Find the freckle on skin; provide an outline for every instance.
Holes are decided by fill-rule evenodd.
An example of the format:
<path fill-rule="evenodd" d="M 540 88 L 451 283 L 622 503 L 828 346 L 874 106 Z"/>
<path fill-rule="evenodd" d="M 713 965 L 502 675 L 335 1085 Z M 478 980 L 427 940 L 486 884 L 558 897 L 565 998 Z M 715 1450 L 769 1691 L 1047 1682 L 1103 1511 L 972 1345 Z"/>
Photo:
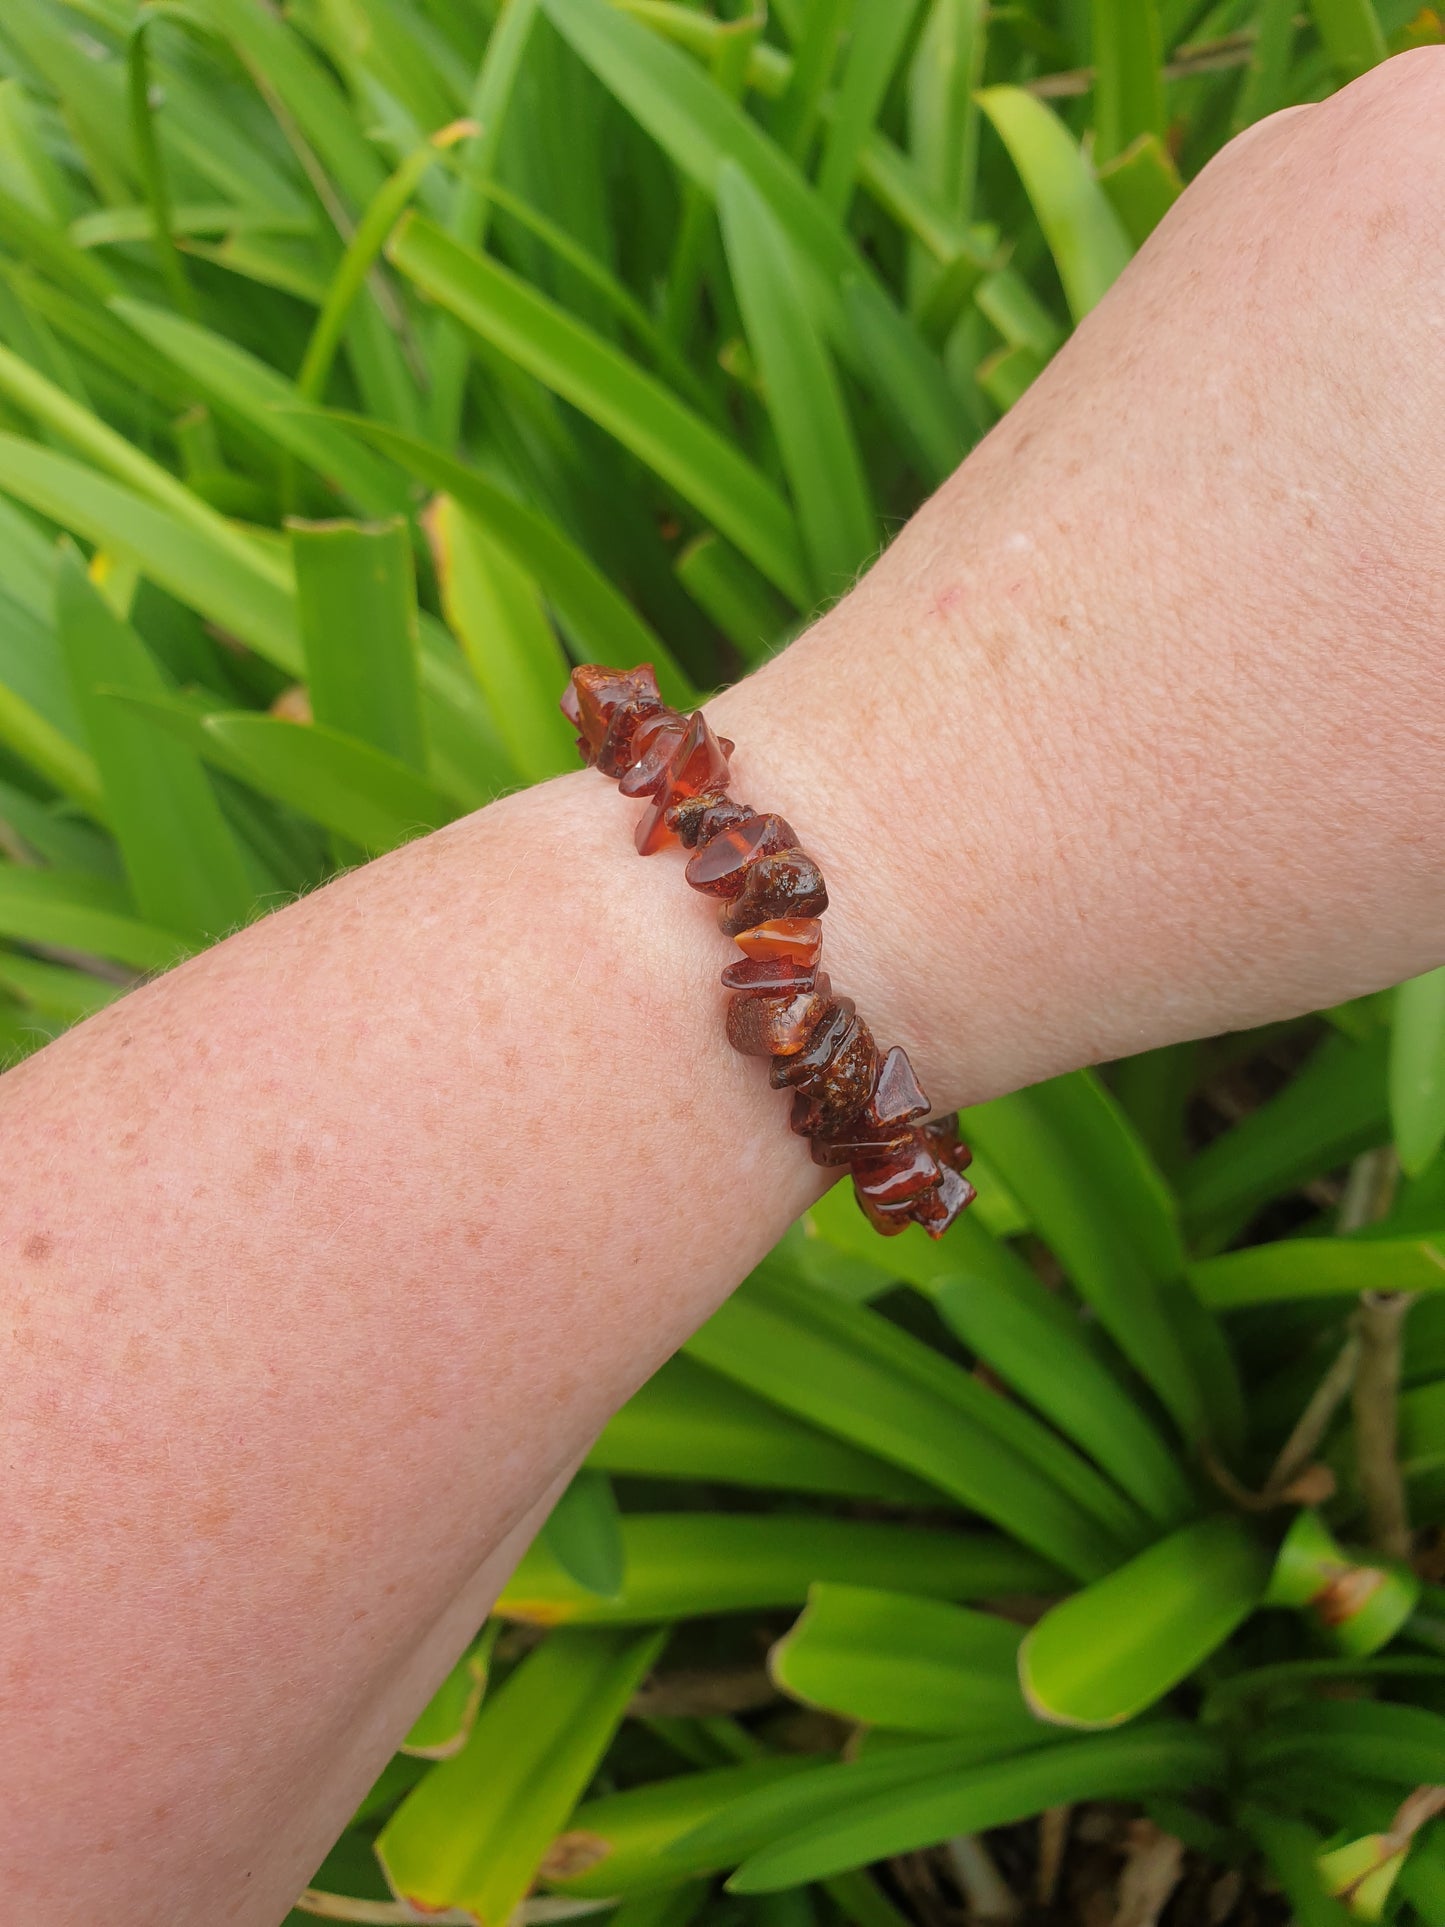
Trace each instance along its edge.
<path fill-rule="evenodd" d="M 51 1234 L 44 1232 L 34 1232 L 25 1239 L 22 1248 L 22 1255 L 26 1260 L 36 1263 L 44 1262 L 51 1254 L 54 1248 L 54 1240 Z"/>

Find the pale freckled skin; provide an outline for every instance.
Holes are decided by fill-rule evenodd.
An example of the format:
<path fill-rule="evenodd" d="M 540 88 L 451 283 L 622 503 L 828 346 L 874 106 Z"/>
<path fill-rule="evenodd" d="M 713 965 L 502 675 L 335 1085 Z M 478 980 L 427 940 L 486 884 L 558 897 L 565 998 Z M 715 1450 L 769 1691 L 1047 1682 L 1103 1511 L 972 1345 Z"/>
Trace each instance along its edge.
<path fill-rule="evenodd" d="M 760 1067 L 722 1044 L 716 975 L 731 949 L 669 854 L 640 863 L 629 840 L 637 807 L 583 772 L 506 800 L 303 899 L 127 998 L 0 1079 L 0 1333 L 9 1334 L 0 1429 L 0 1806 L 0 1890 L 23 1892 L 36 1919 L 163 1927 L 193 1919 L 272 1927 L 472 1632 L 552 1498 L 612 1411 L 706 1317 L 822 1184 Z M 1210 168 L 1066 349 L 837 611 L 710 711 L 738 744 L 738 792 L 793 821 L 829 879 L 828 968 L 884 1041 L 905 1043 L 939 1108 L 1152 1044 L 1330 1004 L 1445 958 L 1445 571 L 1437 531 L 1445 432 L 1435 309 L 1445 263 L 1434 185 L 1445 165 L 1442 59 L 1406 55 L 1332 101 L 1254 130 Z M 493 937 L 526 926 L 525 955 Z"/>

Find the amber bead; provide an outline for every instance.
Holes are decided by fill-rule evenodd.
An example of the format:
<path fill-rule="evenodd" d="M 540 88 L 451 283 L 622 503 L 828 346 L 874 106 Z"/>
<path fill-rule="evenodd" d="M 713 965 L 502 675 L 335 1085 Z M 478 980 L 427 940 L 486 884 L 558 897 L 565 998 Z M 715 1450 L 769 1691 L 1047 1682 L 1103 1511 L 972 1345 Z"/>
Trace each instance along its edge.
<path fill-rule="evenodd" d="M 776 995 L 740 992 L 729 998 L 726 1016 L 727 1035 L 734 1048 L 745 1054 L 760 1056 L 787 1056 L 802 1050 L 816 1028 L 831 1013 L 832 1003 L 826 976 L 820 973 L 812 991 Z"/>
<path fill-rule="evenodd" d="M 861 1162 L 855 1166 L 854 1177 L 857 1190 L 878 1205 L 893 1205 L 906 1202 L 935 1187 L 940 1182 L 941 1166 L 921 1131 L 895 1153 L 879 1161 Z"/>
<path fill-rule="evenodd" d="M 972 1162 L 971 1148 L 959 1138 L 957 1113 L 953 1113 L 930 1121 L 919 1128 L 940 1161 L 960 1173 Z"/>
<path fill-rule="evenodd" d="M 877 1080 L 869 1101 L 868 1116 L 869 1122 L 883 1128 L 926 1115 L 930 1107 L 929 1101 L 919 1085 L 906 1051 L 900 1046 L 893 1046 L 884 1056 L 878 1070 Z"/>
<path fill-rule="evenodd" d="M 615 710 L 626 703 L 645 703 L 661 708 L 661 699 L 652 666 L 645 664 L 630 671 L 617 671 L 598 665 L 584 665 L 573 670 L 569 687 L 572 694 L 570 705 L 567 696 L 563 700 L 563 711 L 578 729 L 587 749 L 589 761 L 595 761 L 604 741 Z"/>
<path fill-rule="evenodd" d="M 821 951 L 822 925 L 817 918 L 782 918 L 768 921 L 734 934 L 734 941 L 749 959 L 785 957 L 800 963 L 815 963 Z"/>
<path fill-rule="evenodd" d="M 688 885 L 706 894 L 735 898 L 743 888 L 747 871 L 762 858 L 796 848 L 796 834 L 781 816 L 755 813 L 742 821 L 718 830 L 689 860 L 684 875 Z"/>
<path fill-rule="evenodd" d="M 622 776 L 618 786 L 621 793 L 630 796 L 650 795 L 664 779 L 668 764 L 680 744 L 686 728 L 685 720 L 674 711 L 664 709 L 638 723 L 633 735 L 631 765 Z"/>
<path fill-rule="evenodd" d="M 855 1018 L 824 1064 L 805 1081 L 797 1082 L 790 1123 L 796 1133 L 810 1138 L 838 1132 L 857 1114 L 866 1101 L 876 1069 L 877 1049 L 870 1029 L 861 1018 Z"/>
<path fill-rule="evenodd" d="M 773 1066 L 769 1078 L 775 1089 L 787 1088 L 806 1084 L 823 1069 L 834 1052 L 839 1048 L 856 1018 L 856 1006 L 850 998 L 837 996 L 825 1022 L 821 1023 L 809 1041 L 807 1049 L 796 1056 Z"/>
<path fill-rule="evenodd" d="M 621 703 L 613 710 L 606 734 L 597 755 L 595 766 L 602 774 L 625 781 L 633 766 L 636 755 L 635 741 L 638 731 L 646 725 L 663 722 L 671 712 L 654 704 L 640 700 Z"/>
<path fill-rule="evenodd" d="M 831 1135 L 815 1137 L 810 1147 L 811 1156 L 815 1163 L 826 1168 L 850 1167 L 862 1160 L 876 1158 L 884 1153 L 900 1154 L 915 1135 L 914 1129 L 904 1128 L 889 1136 L 881 1136 L 870 1131 L 856 1118 Z"/>
<path fill-rule="evenodd" d="M 684 847 L 691 849 L 701 846 L 721 830 L 746 820 L 757 814 L 749 805 L 733 800 L 720 790 L 709 790 L 695 797 L 685 797 L 672 804 L 666 812 L 666 823 Z"/>
<path fill-rule="evenodd" d="M 672 842 L 675 836 L 664 820 L 668 807 L 684 798 L 718 790 L 726 786 L 728 771 L 727 756 L 700 710 L 689 717 L 687 727 L 650 802 L 636 828 L 636 846 L 641 854 L 651 854 Z"/>
<path fill-rule="evenodd" d="M 724 968 L 721 980 L 724 987 L 732 990 L 792 992 L 813 988 L 817 975 L 817 963 L 802 963 L 784 956 L 742 959 Z"/>
<path fill-rule="evenodd" d="M 921 1224 L 930 1237 L 939 1238 L 976 1197 L 973 1186 L 949 1165 L 942 1165 L 939 1183 L 912 1203 L 913 1220 Z"/>
<path fill-rule="evenodd" d="M 762 858 L 750 867 L 740 895 L 720 911 L 719 923 L 725 934 L 734 936 L 757 925 L 780 918 L 814 918 L 827 909 L 827 892 L 817 863 L 801 849 L 791 849 Z"/>

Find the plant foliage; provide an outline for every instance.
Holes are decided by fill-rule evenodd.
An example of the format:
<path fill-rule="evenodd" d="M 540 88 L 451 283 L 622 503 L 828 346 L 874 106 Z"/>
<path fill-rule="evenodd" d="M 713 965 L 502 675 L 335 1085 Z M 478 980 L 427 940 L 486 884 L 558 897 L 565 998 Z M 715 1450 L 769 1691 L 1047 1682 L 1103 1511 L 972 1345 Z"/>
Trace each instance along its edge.
<path fill-rule="evenodd" d="M 671 698 L 715 687 L 786 642 L 1025 389 L 1197 171 L 1238 126 L 1326 91 L 1440 24 L 1408 0 L 1195 0 L 777 0 L 773 11 L 644 0 L 10 0 L 0 28 L 0 1039 L 13 1060 L 155 971 L 329 874 L 570 762 L 554 700 L 569 659 L 654 660 Z M 472 1645 L 315 1879 L 335 1917 L 399 1896 L 501 1927 L 535 1890 L 632 1926 L 762 1918 L 897 1923 L 893 1858 L 1088 1800 L 1134 1800 L 1199 1849 L 1279 1886 L 1306 1927 L 1362 1916 L 1445 1921 L 1445 1841 L 1411 1790 L 1445 1775 L 1445 1600 L 1425 1583 L 1445 1503 L 1445 982 L 1441 974 L 1271 1032 L 1164 1051 L 984 1105 L 964 1123 L 980 1150 L 980 1207 L 937 1249 L 912 1232 L 884 1248 L 834 1193 L 614 1421 Z M 1350 1415 L 1400 1366 L 1398 1465 L 1374 1463 Z M 1404 1481 L 1418 1566 L 1374 1549 L 1380 1479 Z M 1396 1293 L 1416 1295 L 1405 1322 L 1377 1315 Z"/>

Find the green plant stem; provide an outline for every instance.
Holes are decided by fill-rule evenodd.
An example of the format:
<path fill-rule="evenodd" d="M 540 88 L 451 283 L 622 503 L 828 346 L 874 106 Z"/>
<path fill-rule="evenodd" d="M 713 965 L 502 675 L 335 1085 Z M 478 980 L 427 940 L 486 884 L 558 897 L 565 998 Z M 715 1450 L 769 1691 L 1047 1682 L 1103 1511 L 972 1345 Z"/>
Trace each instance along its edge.
<path fill-rule="evenodd" d="M 1388 1557 L 1408 1559 L 1411 1539 L 1406 1493 L 1398 1455 L 1398 1413 L 1403 1327 L 1415 1294 L 1372 1292 L 1362 1295 L 1355 1319 L 1361 1347 L 1352 1395 L 1359 1482 L 1368 1520 L 1370 1544 Z"/>

